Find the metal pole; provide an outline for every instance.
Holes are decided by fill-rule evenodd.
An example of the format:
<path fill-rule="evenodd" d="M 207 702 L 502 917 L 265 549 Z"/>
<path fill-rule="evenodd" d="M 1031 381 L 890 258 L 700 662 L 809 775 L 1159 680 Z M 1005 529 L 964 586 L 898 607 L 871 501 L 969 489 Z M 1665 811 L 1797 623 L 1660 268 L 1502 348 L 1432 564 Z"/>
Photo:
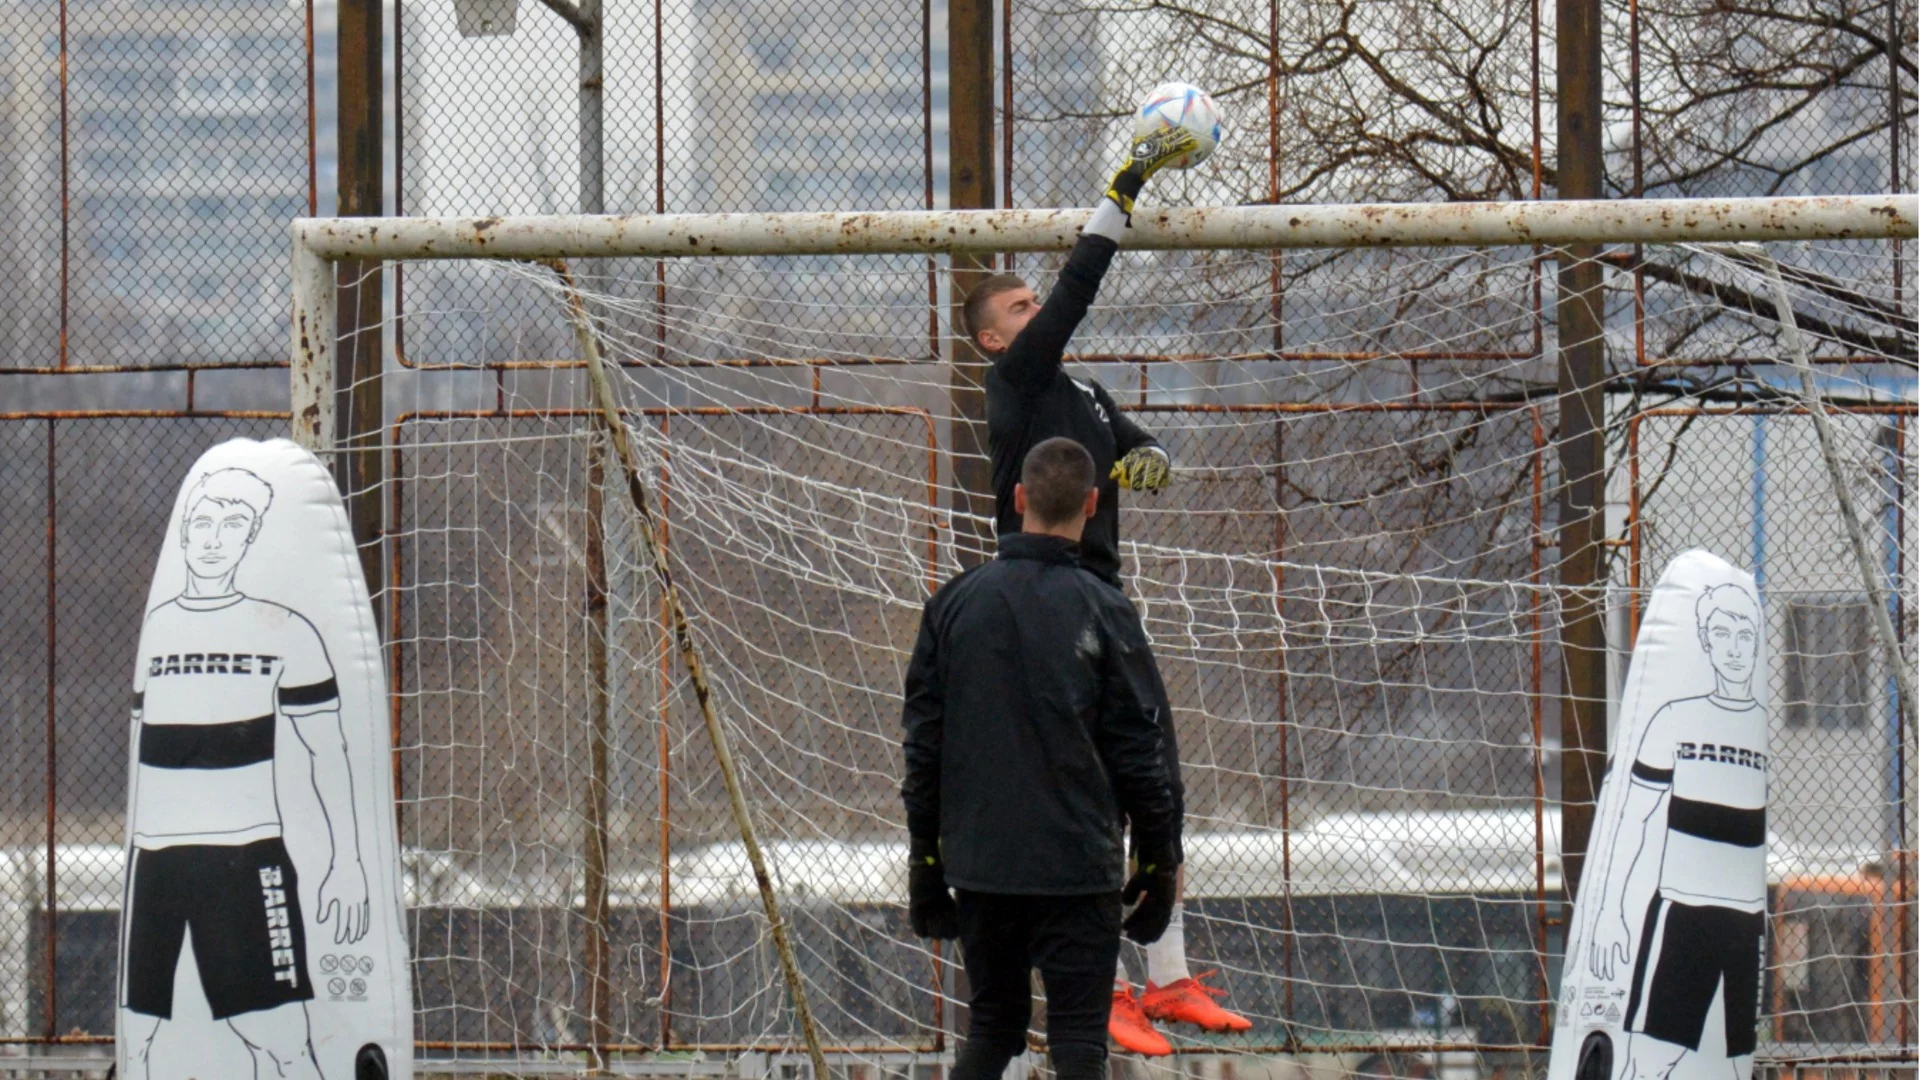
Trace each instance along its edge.
<path fill-rule="evenodd" d="M 1559 577 L 1564 590 L 1561 644 L 1564 683 L 1560 714 L 1563 878 L 1569 898 L 1576 894 L 1593 823 L 1594 805 L 1606 758 L 1606 645 L 1603 614 L 1605 563 L 1604 352 L 1602 279 L 1596 244 L 1579 242 L 1560 253 L 1558 320 L 1558 400 L 1560 480 Z M 1597 0 L 1556 0 L 1558 193 L 1561 199 L 1595 200 L 1604 196 L 1604 164 L 1601 152 L 1603 70 L 1601 64 L 1602 4 Z"/>
<path fill-rule="evenodd" d="M 338 293 L 336 287 L 336 266 L 307 247 L 297 227 L 293 232 L 292 271 L 293 314 L 290 367 L 291 371 L 292 439 L 316 455 L 333 447 L 336 434 L 335 351 L 337 340 Z"/>
<path fill-rule="evenodd" d="M 579 21 L 574 23 L 579 45 L 578 87 L 580 175 L 580 211 L 585 214 L 599 214 L 604 212 L 603 70 L 602 53 L 604 38 L 601 0 L 579 0 Z"/>
<path fill-rule="evenodd" d="M 607 874 L 608 838 L 608 742 L 610 701 L 608 619 L 608 585 L 604 512 L 605 450 L 598 421 L 588 441 L 587 497 L 586 501 L 587 627 L 586 655 L 589 701 L 589 779 L 585 794 L 583 872 L 586 964 L 588 971 L 589 1074 L 604 1075 L 609 1066 L 606 1047 L 611 1041 L 611 989 L 608 921 L 610 910 Z"/>
<path fill-rule="evenodd" d="M 382 270 L 378 256 L 341 259 L 338 273 L 338 333 L 332 386 L 340 412 L 332 439 L 315 449 L 338 452 L 334 464 L 369 591 L 378 596 L 385 586 L 385 565 L 378 544 L 382 534 L 383 427 Z M 383 213 L 384 162 L 383 97 L 383 5 L 381 0 L 341 0 L 338 6 L 338 204 L 341 217 L 380 217 Z M 301 396 L 297 367 L 295 397 Z"/>
<path fill-rule="evenodd" d="M 985 361 L 961 330 L 961 308 L 973 288 L 993 272 L 993 254 L 974 252 L 954 255 L 952 266 L 952 336 L 949 340 L 952 462 L 955 485 L 951 498 L 953 551 L 963 567 L 981 561 L 992 554 L 993 488 L 986 433 Z M 949 208 L 955 210 L 986 210 L 996 205 L 994 162 L 994 0 L 949 0 Z"/>
<path fill-rule="evenodd" d="M 57 565 L 58 523 L 56 444 L 57 423 L 51 418 L 47 422 L 46 463 L 46 651 L 45 802 L 45 850 L 46 864 L 44 929 L 44 1036 L 50 1041 L 58 1035 L 58 964 L 57 761 L 58 581 Z"/>
<path fill-rule="evenodd" d="M 609 1065 L 607 1047 L 611 1040 L 610 907 L 607 872 L 608 736 L 610 692 L 608 654 L 609 623 L 603 489 L 605 449 L 597 432 L 588 442 L 587 566 L 588 586 L 588 666 L 590 709 L 590 747 L 583 868 L 588 982 L 589 1074 L 604 1076 Z M 581 214 L 604 213 L 603 69 L 604 26 L 601 0 L 578 0 L 579 19 L 574 23 L 578 44 L 579 201 Z"/>
<path fill-rule="evenodd" d="M 1920 217 L 1920 195 L 1891 194 L 1867 196 L 1314 205 L 1148 208 L 1135 213 L 1127 238 L 1127 250 L 1253 250 L 1308 248 L 1609 244 L 1915 238 Z M 671 258 L 765 255 L 996 253 L 1070 250 L 1092 212 L 1088 209 L 957 210 L 943 211 L 562 215 L 469 218 L 295 219 L 296 236 L 320 258 L 461 259 L 529 260 L 624 257 Z"/>

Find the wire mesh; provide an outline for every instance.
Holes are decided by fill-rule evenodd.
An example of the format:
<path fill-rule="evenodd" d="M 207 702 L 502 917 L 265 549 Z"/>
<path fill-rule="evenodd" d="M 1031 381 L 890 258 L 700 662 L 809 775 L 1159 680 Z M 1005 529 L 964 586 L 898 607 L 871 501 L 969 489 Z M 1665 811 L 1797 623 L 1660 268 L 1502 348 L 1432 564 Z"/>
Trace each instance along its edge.
<path fill-rule="evenodd" d="M 283 361 L 284 223 L 312 207 L 308 7 L 256 1 L 218 6 L 134 1 L 83 5 L 9 3 L 0 44 L 0 124 L 8 133 L 4 166 L 9 242 L 0 262 L 13 295 L 0 318 L 1 366 L 13 372 L 88 369 L 155 369 Z"/>
<path fill-rule="evenodd" d="M 1327 299 L 1314 319 L 1288 320 L 1291 348 L 1215 361 L 1176 395 L 1151 380 L 1170 354 L 1215 357 L 1273 335 L 1264 257 L 1190 259 L 1228 288 L 1206 303 L 1175 289 L 1155 339 L 1133 300 L 1101 305 L 1086 322 L 1085 355 L 1181 462 L 1175 490 L 1126 500 L 1130 591 L 1142 609 L 1175 700 L 1191 813 L 1190 938 L 1257 1026 L 1246 1040 L 1182 1043 L 1191 1052 L 1388 1053 L 1402 1040 L 1479 1052 L 1483 1068 L 1544 1041 L 1562 886 L 1553 785 L 1562 596 L 1551 586 L 1558 454 L 1530 257 L 1448 251 L 1333 256 L 1288 284 Z M 900 924 L 892 696 L 918 600 L 956 556 L 937 412 L 916 436 L 862 420 L 941 393 L 904 355 L 848 369 L 789 366 L 787 350 L 836 358 L 831 337 L 867 310 L 882 324 L 903 304 L 882 268 L 816 263 L 840 301 L 825 309 L 785 302 L 795 273 L 763 273 L 760 260 L 713 260 L 663 340 L 655 302 L 598 273 L 582 277 L 648 451 L 648 479 L 668 506 L 669 546 L 764 829 L 830 1048 L 854 1056 L 929 1052 L 961 1024 L 940 960 L 907 940 Z M 1823 470 L 1802 439 L 1783 451 L 1798 471 L 1763 473 L 1704 434 L 1719 403 L 1772 386 L 1766 409 L 1792 417 L 1780 372 L 1745 374 L 1780 348 L 1739 258 L 1676 247 L 1647 256 L 1681 275 L 1662 315 L 1693 327 L 1698 369 L 1738 368 L 1731 381 L 1654 372 L 1617 381 L 1606 429 L 1619 457 L 1618 649 L 1667 533 L 1754 561 L 1745 509 L 1771 488 L 1791 552 L 1778 568 L 1782 714 L 1869 715 L 1880 728 L 1849 751 L 1809 743 L 1781 784 L 1773 874 L 1778 933 L 1794 936 L 1769 971 L 1767 1057 L 1821 1060 L 1901 1045 L 1911 1006 L 1898 989 L 1899 915 L 1912 901 L 1901 825 L 1910 815 L 1892 698 L 1860 698 L 1870 673 L 1803 690 L 1792 679 L 1874 663 L 1831 613 L 1862 608 L 1825 593 L 1802 615 L 1792 574 L 1858 578 L 1835 542 Z M 475 613 L 441 629 L 427 620 L 411 645 L 436 679 L 417 704 L 452 720 L 468 698 L 509 712 L 469 734 L 421 735 L 423 753 L 475 752 L 468 765 L 423 774 L 410 794 L 433 821 L 502 830 L 488 839 L 419 834 L 487 897 L 547 897 L 544 920 L 497 922 L 444 961 L 498 957 L 448 994 L 459 1046 L 578 1047 L 589 964 L 556 899 L 588 888 L 576 820 L 589 675 L 581 653 L 587 446 L 569 369 L 512 383 L 507 411 L 423 416 L 429 467 L 399 484 L 449 515 L 411 524 L 420 551 L 479 544 L 497 570 L 432 558 L 394 576 L 403 597 L 456 590 Z M 629 983 L 608 1045 L 629 1050 L 794 1048 L 765 921 L 618 498 L 606 503 L 615 622 L 619 793 L 616 942 Z M 1796 303 L 1859 463 L 1882 543 L 1910 545 L 1891 487 L 1912 470 L 1901 439 L 1860 423 L 1907 424 L 1913 406 L 1849 404 L 1899 367 L 1912 335 L 1875 306 L 1902 303 L 1864 263 L 1857 279 L 1796 278 Z M 1113 271 L 1121 296 L 1188 269 L 1140 257 Z M 546 268 L 493 266 L 496 286 L 560 298 Z M 1399 296 L 1352 295 L 1369 270 L 1426 284 Z M 1876 321 L 1886 350 L 1863 359 L 1848 352 Z M 1628 310 L 1631 276 L 1615 274 L 1613 306 Z M 478 791 L 489 811 L 454 815 Z"/>
<path fill-rule="evenodd" d="M 112 1036 L 126 795 L 128 669 L 104 657 L 131 655 L 144 616 L 150 555 L 162 540 L 174 493 L 170 482 L 147 482 L 145 476 L 180 476 L 209 443 L 234 436 L 267 437 L 284 430 L 286 415 L 119 414 L 76 417 L 11 415 L 0 422 L 8 442 L 6 474 L 9 495 L 24 512 L 9 516 L 7 533 L 22 572 L 7 574 L 8 605 L 4 634 L 8 646 L 6 760 L 19 783 L 10 784 L 3 855 L 13 910 L 0 939 L 6 982 L 0 1010 L 6 1040 Z"/>
<path fill-rule="evenodd" d="M 1554 521 L 1552 353 L 1542 335 L 1552 274 L 1528 253 L 1437 260 L 1356 251 L 1334 257 L 1133 256 L 1083 337 L 1091 366 L 1197 467 L 1184 504 L 1130 517 L 1143 608 L 1171 643 L 1165 661 L 1187 740 L 1215 756 L 1193 786 L 1196 814 L 1218 828 L 1364 811 L 1368 784 L 1412 807 L 1438 794 L 1531 803 L 1558 675 L 1527 603 L 1499 647 L 1352 648 L 1293 580 L 1187 551 L 1532 583 Z M 197 384 L 155 372 L 284 364 L 285 220 L 316 204 L 328 134 L 310 126 L 330 94 L 326 6 L 12 0 L 0 16 L 0 372 L 10 409 L 193 402 Z M 1553 5 L 1419 1 L 1124 6 L 1009 0 L 1001 26 L 999 185 L 1004 206 L 1082 205 L 1097 193 L 1139 92 L 1168 77 L 1207 83 L 1228 111 L 1228 140 L 1208 167 L 1157 182 L 1148 200 L 1212 203 L 1538 197 L 1552 192 Z M 1758 318 L 1699 315 L 1702 277 L 1759 292 L 1749 279 L 1612 252 L 1610 362 L 1645 418 L 1617 425 L 1618 576 L 1631 592 L 1702 523 L 1764 568 L 1780 597 L 1782 738 L 1811 746 L 1787 784 L 1808 834 L 1900 852 L 1879 894 L 1810 864 L 1777 890 L 1775 1038 L 1784 1043 L 1914 1042 L 1911 1009 L 1892 1005 L 1912 971 L 1911 757 L 1882 758 L 1887 673 L 1864 646 L 1858 590 L 1825 560 L 1838 540 L 1794 494 L 1820 482 L 1806 423 L 1782 401 L 1771 328 Z M 120 685 L 162 494 L 195 452 L 226 434 L 279 432 L 262 417 L 55 417 L 0 420 L 0 489 L 22 572 L 0 577 L 8 775 L 1 840 L 14 907 L 0 917 L 0 1041 L 107 1037 L 123 762 Z M 605 5 L 602 178 L 606 210 L 910 209 L 937 205 L 947 186 L 945 6 L 842 1 L 652 3 Z M 420 793 L 454 790 L 454 761 L 576 754 L 581 734 L 557 719 L 587 700 L 577 653 L 582 432 L 548 417 L 534 488 L 462 489 L 515 465 L 451 460 L 494 419 L 416 419 L 391 430 L 390 552 L 400 570 L 436 565 L 443 577 L 397 579 L 395 666 L 414 794 L 403 823 L 427 850 L 485 852 L 491 824 Z M 1721 6 L 1610 0 L 1607 169 L 1613 193 L 1694 195 L 1911 190 L 1915 119 L 1912 0 L 1845 3 L 1812 20 L 1791 3 Z M 916 257 L 604 264 L 596 282 L 627 309 L 622 355 L 630 364 L 811 360 L 815 366 L 636 379 L 664 408 L 737 403 L 925 409 L 948 446 L 940 337 L 946 276 Z M 1234 1000 L 1250 1012 L 1329 1032 L 1427 1022 L 1440 997 L 1406 987 L 1466 986 L 1482 1044 L 1538 1044 L 1541 983 L 1557 974 L 1547 907 L 1459 900 L 1413 912 L 1358 899 L 1197 897 L 1196 951 L 1235 957 Z M 581 208 L 577 35 L 547 6 L 523 4 L 510 35 L 464 37 L 452 6 L 403 2 L 393 7 L 394 213 L 570 212 Z M 578 966 L 535 967 L 582 944 L 572 869 L 515 867 L 525 906 L 472 903 L 473 871 L 414 855 L 415 920 L 422 1041 L 562 1046 L 585 1040 Z M 573 357 L 559 310 L 472 267 L 418 264 L 393 277 L 395 363 L 495 371 L 392 384 L 390 410 L 577 406 L 571 375 L 498 369 Z M 780 1027 L 758 916 L 740 893 L 698 918 L 659 913 L 637 877 L 633 905 L 614 907 L 620 1039 L 644 1046 L 718 1044 Z M 1840 310 L 1820 353 L 1859 487 L 1899 583 L 1911 568 L 1912 411 L 1872 412 L 1912 371 L 1848 364 L 1847 355 L 1910 356 L 1913 271 L 1899 246 L 1823 245 L 1792 260 L 1895 311 L 1894 325 Z M 908 948 L 892 905 L 811 906 L 799 915 L 810 979 L 834 998 L 828 1026 L 892 1045 L 929 1045 L 957 1024 L 929 958 Z M 659 722 L 614 738 L 634 867 L 726 834 L 697 746 Z M 877 727 L 834 747 L 769 726 L 760 782 L 847 792 L 805 816 L 853 834 L 890 811 Z M 768 683 L 753 715 L 844 709 L 845 685 L 889 685 L 873 649 L 900 612 L 869 603 L 854 641 L 810 670 L 817 696 Z M 532 726 L 479 732 L 448 690 L 470 671 L 509 678 L 488 649 L 502 638 L 542 642 L 540 662 L 493 703 Z M 638 672 L 616 708 L 685 717 L 637 587 L 617 628 Z M 581 779 L 536 773 L 485 790 L 558 849 L 578 849 L 566 817 Z M 760 614 L 720 605 L 721 653 L 782 639 Z M 553 560 L 552 594 L 515 604 L 522 560 Z M 1418 408 L 1253 415 L 1214 407 L 1391 403 Z M 918 475 L 919 432 L 884 439 L 888 475 Z M 920 520 L 889 565 L 885 596 L 909 594 Z M 1464 936 L 1405 946 L 1392 938 L 1415 913 Z M 745 562 L 722 544 L 707 554 L 706 580 L 735 587 Z M 793 584 L 774 603 L 822 617 L 823 593 Z M 1421 749 L 1418 762 L 1366 753 L 1384 734 Z M 1443 407 L 1468 389 L 1501 405 L 1485 415 Z M 1513 880 L 1531 897 L 1546 874 L 1544 851 Z M 1289 597 L 1250 620 L 1247 595 Z M 1330 707 L 1364 721 L 1350 729 L 1323 722 Z M 46 905 L 49 822 L 58 859 Z"/>

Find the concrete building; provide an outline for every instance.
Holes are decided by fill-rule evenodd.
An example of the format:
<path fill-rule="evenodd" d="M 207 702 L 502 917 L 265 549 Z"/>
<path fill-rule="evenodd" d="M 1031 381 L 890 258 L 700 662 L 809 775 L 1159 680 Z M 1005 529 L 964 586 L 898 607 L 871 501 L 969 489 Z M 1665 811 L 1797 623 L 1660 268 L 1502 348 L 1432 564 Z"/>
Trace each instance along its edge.
<path fill-rule="evenodd" d="M 609 4 L 605 56 L 604 189 L 607 212 L 685 212 L 924 209 L 929 185 L 922 13 L 918 7 L 849 2 L 842 19 L 827 19 L 803 3 L 673 0 L 662 13 L 664 47 L 656 89 L 653 12 Z M 579 208 L 575 37 L 570 28 L 536 4 L 522 3 L 512 35 L 461 38 L 450 5 L 408 6 L 401 80 L 402 202 L 406 213 L 571 213 Z M 677 265 L 668 268 L 669 348 L 684 356 L 745 355 L 788 349 L 882 352 L 925 339 L 925 260 L 808 260 L 804 276 L 777 259 Z M 482 267 L 423 267 L 409 270 L 407 352 L 415 359 L 523 359 L 549 349 L 572 353 L 563 325 Z M 600 287 L 651 299 L 654 270 L 650 264 L 602 264 Z M 945 132 L 933 133 L 933 190 L 944 196 Z M 844 272 L 862 275 L 839 305 L 826 282 Z M 811 282 L 826 292 L 795 294 L 791 281 Z M 944 52 L 931 56 L 932 70 L 944 77 Z M 944 85 L 935 85 L 936 117 L 942 112 Z M 763 335 L 772 325 L 781 328 L 779 343 Z"/>
<path fill-rule="evenodd" d="M 0 274 L 12 295 L 0 311 L 0 361 L 15 367 L 58 364 L 61 291 L 62 197 L 66 199 L 68 361 L 74 365 L 237 362 L 280 358 L 285 354 L 286 220 L 307 212 L 305 23 L 303 8 L 256 0 L 212 7 L 157 1 L 75 13 L 69 18 L 66 140 L 63 148 L 60 109 L 60 43 L 54 5 L 28 2 L 0 8 L 0 218 Z"/>

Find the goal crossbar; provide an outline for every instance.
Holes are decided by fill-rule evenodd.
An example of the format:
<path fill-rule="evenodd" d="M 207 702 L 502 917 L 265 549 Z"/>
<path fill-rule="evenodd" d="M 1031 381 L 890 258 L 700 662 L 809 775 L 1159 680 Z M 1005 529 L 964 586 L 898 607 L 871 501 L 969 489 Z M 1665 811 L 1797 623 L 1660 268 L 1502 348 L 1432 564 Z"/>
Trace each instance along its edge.
<path fill-rule="evenodd" d="M 390 260 L 649 258 L 863 254 L 948 254 L 1063 251 L 1071 247 L 1091 212 L 1084 208 L 863 213 L 768 213 L 296 219 L 293 223 L 292 399 L 295 439 L 315 451 L 330 449 L 334 425 L 333 351 L 337 332 L 334 262 L 347 259 Z M 1813 197 L 1235 206 L 1152 209 L 1135 214 L 1125 247 L 1134 250 L 1270 250 L 1343 247 L 1479 246 L 1732 242 L 1915 238 L 1920 217 L 1920 196 L 1891 194 Z"/>

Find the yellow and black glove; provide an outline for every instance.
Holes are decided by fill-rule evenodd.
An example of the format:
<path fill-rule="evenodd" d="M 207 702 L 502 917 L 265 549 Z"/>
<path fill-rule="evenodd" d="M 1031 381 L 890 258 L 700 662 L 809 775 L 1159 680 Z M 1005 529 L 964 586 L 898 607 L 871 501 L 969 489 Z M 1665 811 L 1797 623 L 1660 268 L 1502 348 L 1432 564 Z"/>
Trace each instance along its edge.
<path fill-rule="evenodd" d="M 1180 127 L 1168 127 L 1134 139 L 1131 145 L 1130 160 L 1114 176 L 1106 194 L 1130 217 L 1134 209 L 1135 200 L 1147 180 L 1170 162 L 1198 147 L 1198 141 L 1192 133 Z"/>
<path fill-rule="evenodd" d="M 1118 481 L 1121 487 L 1131 491 L 1159 492 L 1169 484 L 1171 477 L 1170 458 L 1164 450 L 1153 446 L 1140 446 L 1131 451 L 1115 464 L 1110 472 L 1110 478 Z"/>
<path fill-rule="evenodd" d="M 1167 930 L 1175 906 L 1179 901 L 1177 872 L 1182 858 L 1177 843 L 1142 843 L 1136 840 L 1132 874 L 1125 883 L 1122 899 L 1123 907 L 1131 907 L 1123 921 L 1123 933 L 1129 939 L 1144 945 L 1158 940 Z"/>
<path fill-rule="evenodd" d="M 911 928 L 918 938 L 951 939 L 959 937 L 959 922 L 956 902 L 944 878 L 944 867 L 940 857 L 938 841 L 934 839 L 911 838 L 909 855 L 909 914 Z"/>

